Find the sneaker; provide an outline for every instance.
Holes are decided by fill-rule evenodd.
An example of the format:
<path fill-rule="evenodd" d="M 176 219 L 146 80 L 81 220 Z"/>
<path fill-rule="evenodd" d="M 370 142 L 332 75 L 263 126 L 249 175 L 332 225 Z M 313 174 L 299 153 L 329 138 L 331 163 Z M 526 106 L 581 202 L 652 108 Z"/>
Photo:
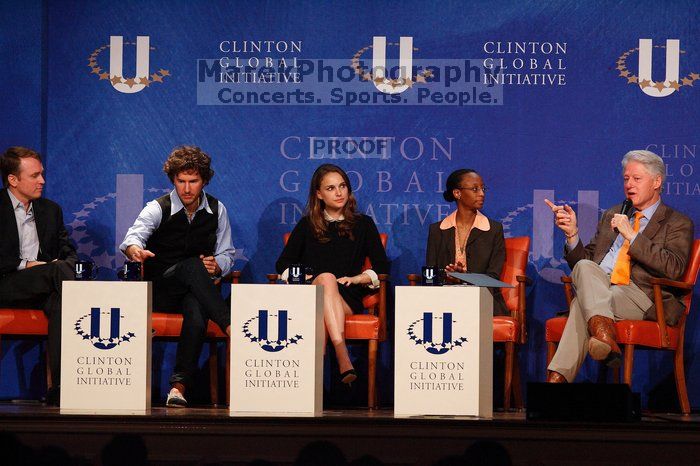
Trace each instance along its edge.
<path fill-rule="evenodd" d="M 182 395 L 180 391 L 173 387 L 168 394 L 166 402 L 166 407 L 182 408 L 187 407 L 187 402 L 183 395 Z"/>

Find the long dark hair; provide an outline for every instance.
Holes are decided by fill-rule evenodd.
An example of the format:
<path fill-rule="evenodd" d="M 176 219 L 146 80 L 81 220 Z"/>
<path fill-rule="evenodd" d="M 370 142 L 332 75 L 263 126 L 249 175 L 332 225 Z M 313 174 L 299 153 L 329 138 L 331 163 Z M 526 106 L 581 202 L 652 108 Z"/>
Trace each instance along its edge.
<path fill-rule="evenodd" d="M 448 177 L 446 183 L 446 189 L 443 193 L 444 199 L 448 202 L 452 202 L 456 201 L 453 192 L 454 189 L 458 188 L 463 176 L 472 173 L 478 174 L 475 170 L 471 169 L 459 169 L 452 172 Z"/>
<path fill-rule="evenodd" d="M 328 224 L 323 215 L 323 211 L 325 208 L 325 203 L 317 197 L 317 192 L 321 187 L 322 180 L 328 173 L 337 173 L 342 177 L 348 188 L 348 199 L 341 213 L 345 219 L 338 224 L 338 232 L 340 236 L 346 236 L 353 240 L 352 230 L 357 220 L 358 216 L 356 212 L 357 202 L 352 192 L 352 188 L 348 176 L 345 171 L 338 166 L 331 164 L 323 164 L 316 169 L 311 179 L 308 198 L 306 208 L 306 215 L 308 216 L 315 238 L 320 242 L 327 242 L 331 239 L 328 236 Z"/>

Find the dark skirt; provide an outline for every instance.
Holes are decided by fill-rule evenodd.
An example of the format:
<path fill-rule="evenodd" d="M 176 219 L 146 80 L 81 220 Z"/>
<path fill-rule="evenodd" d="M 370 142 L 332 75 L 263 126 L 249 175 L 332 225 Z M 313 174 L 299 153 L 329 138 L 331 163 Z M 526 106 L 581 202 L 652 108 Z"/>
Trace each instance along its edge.
<path fill-rule="evenodd" d="M 346 286 L 338 284 L 339 293 L 346 303 L 347 303 L 354 313 L 361 313 L 364 308 L 362 301 L 364 297 L 373 292 L 373 291 L 366 286 L 360 285 L 354 285 Z"/>

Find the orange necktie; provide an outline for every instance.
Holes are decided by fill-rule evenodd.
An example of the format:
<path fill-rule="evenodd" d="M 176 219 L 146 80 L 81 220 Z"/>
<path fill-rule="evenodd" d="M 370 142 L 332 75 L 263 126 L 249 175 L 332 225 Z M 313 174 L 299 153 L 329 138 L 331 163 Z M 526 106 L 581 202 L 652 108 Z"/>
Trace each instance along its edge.
<path fill-rule="evenodd" d="M 622 245 L 618 254 L 616 262 L 611 274 L 611 284 L 618 285 L 629 285 L 630 281 L 630 269 L 631 259 L 628 253 L 630 246 L 630 240 L 625 240 Z M 635 219 L 633 229 L 635 233 L 639 231 L 640 225 L 640 219 L 644 216 L 643 213 L 639 211 L 635 213 Z"/>

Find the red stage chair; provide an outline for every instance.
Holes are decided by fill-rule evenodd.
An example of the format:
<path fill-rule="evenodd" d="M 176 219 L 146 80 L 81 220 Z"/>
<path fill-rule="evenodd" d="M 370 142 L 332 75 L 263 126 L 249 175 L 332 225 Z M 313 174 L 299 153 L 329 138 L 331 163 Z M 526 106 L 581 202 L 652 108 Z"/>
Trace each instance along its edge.
<path fill-rule="evenodd" d="M 378 344 L 386 339 L 386 286 L 389 276 L 385 274 L 378 274 L 380 285 L 379 290 L 363 298 L 363 304 L 368 313 L 364 314 L 355 314 L 346 316 L 345 323 L 345 340 L 367 340 L 368 344 L 368 407 L 376 410 L 379 406 L 378 391 L 376 387 L 376 379 Z M 276 283 L 279 277 L 277 274 L 267 274 L 268 281 L 272 284 Z M 381 242 L 386 250 L 387 234 L 380 233 Z M 366 258 L 363 270 L 371 268 L 370 259 Z M 283 240 L 286 246 L 290 233 L 285 233 Z"/>
<path fill-rule="evenodd" d="M 40 337 L 46 338 L 48 334 L 48 319 L 42 310 L 24 309 L 0 308 L 0 342 L 3 335 Z M 47 387 L 52 387 L 52 375 L 50 370 L 48 348 L 45 353 L 46 357 L 46 371 Z"/>
<path fill-rule="evenodd" d="M 700 267 L 700 239 L 696 239 L 693 244 L 689 263 L 681 280 L 677 281 L 659 278 L 652 278 L 651 283 L 654 288 L 654 301 L 657 321 L 650 321 L 622 320 L 615 323 L 618 343 L 623 346 L 624 358 L 624 383 L 632 386 L 633 361 L 635 346 L 641 346 L 647 349 L 674 351 L 674 372 L 677 391 L 681 407 L 682 414 L 686 415 L 690 414 L 690 407 L 685 379 L 683 348 L 686 318 L 690 310 L 692 296 L 694 287 Z M 683 299 L 686 309 L 676 326 L 667 326 L 665 321 L 662 297 L 662 287 L 671 287 L 687 291 Z M 562 334 L 566 321 L 566 317 L 556 317 L 546 321 L 547 367 L 553 357 Z M 570 305 L 573 295 L 570 277 L 561 277 L 565 287 L 567 304 Z M 619 381 L 619 373 L 614 371 L 615 378 Z"/>
<path fill-rule="evenodd" d="M 527 339 L 526 324 L 526 301 L 525 286 L 531 282 L 526 275 L 526 269 L 528 261 L 530 238 L 525 236 L 522 237 L 505 238 L 506 260 L 500 277 L 501 281 L 515 285 L 515 288 L 505 288 L 501 289 L 505 301 L 506 307 L 510 312 L 511 316 L 494 316 L 493 321 L 493 343 L 503 343 L 505 348 L 504 381 L 504 410 L 510 410 L 512 396 L 516 409 L 523 409 L 522 387 L 521 389 L 519 363 L 515 344 L 525 344 Z M 410 285 L 417 285 L 421 279 L 421 275 L 411 274 L 407 277 Z"/>
<path fill-rule="evenodd" d="M 39 310 L 0 308 L 0 338 L 4 335 L 29 336 L 41 336 L 46 337 L 48 333 L 48 320 L 43 311 Z M 209 341 L 210 349 L 209 367 L 210 373 L 210 395 L 212 404 L 216 405 L 219 401 L 218 390 L 218 356 L 217 345 L 219 341 L 225 340 L 227 345 L 226 368 L 226 399 L 228 403 L 230 379 L 230 350 L 228 337 L 217 325 L 210 321 L 208 325 L 206 337 Z M 176 339 L 180 335 L 183 319 L 181 314 L 152 312 L 152 318 L 153 338 Z M 224 280 L 233 283 L 238 283 L 240 278 L 240 271 L 232 271 Z M 51 386 L 51 373 L 49 368 L 47 351 L 46 355 L 47 365 L 47 386 Z"/>

